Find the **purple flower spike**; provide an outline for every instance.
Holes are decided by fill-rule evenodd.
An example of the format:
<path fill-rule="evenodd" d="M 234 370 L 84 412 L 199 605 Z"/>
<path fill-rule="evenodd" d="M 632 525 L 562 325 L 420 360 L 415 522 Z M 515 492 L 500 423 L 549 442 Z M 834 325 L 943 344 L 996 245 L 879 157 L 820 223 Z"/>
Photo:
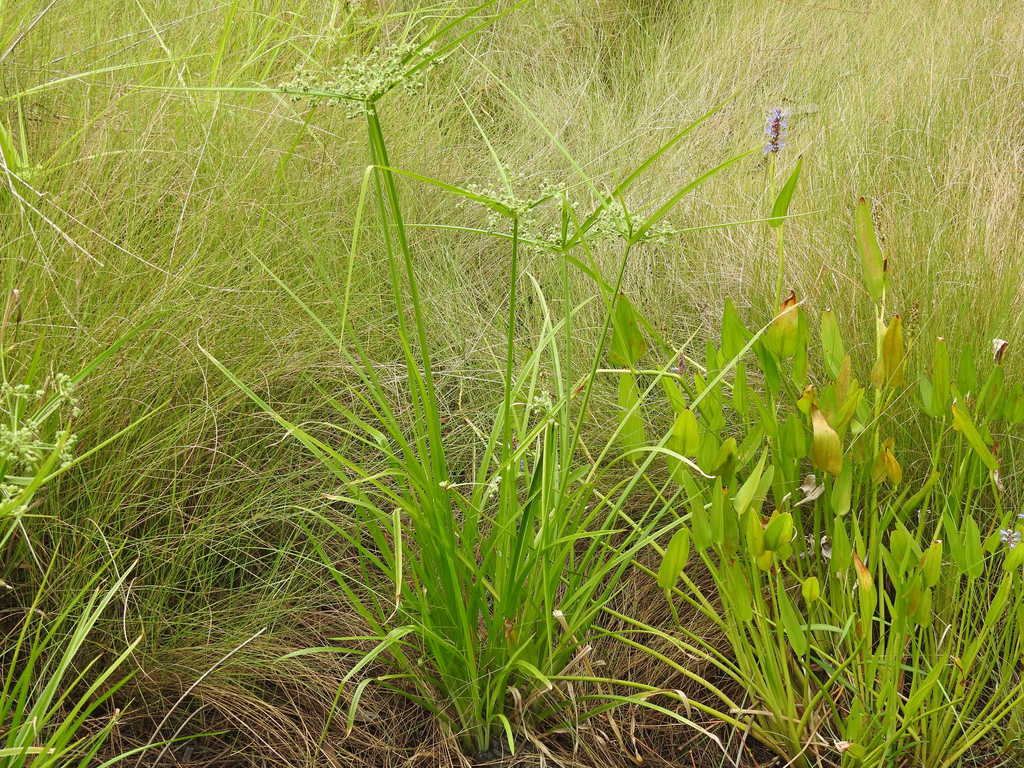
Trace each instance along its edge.
<path fill-rule="evenodd" d="M 768 138 L 768 142 L 764 149 L 764 154 L 773 153 L 777 153 L 783 149 L 786 145 L 785 139 L 788 134 L 788 115 L 782 108 L 775 108 L 768 113 L 765 134 Z"/>

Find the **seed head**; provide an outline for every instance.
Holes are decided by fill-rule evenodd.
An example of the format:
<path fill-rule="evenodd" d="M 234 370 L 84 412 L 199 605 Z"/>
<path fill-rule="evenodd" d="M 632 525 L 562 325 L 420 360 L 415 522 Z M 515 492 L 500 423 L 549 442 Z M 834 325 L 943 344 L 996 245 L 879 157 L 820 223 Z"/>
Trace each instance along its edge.
<path fill-rule="evenodd" d="M 367 113 L 373 103 L 392 90 L 400 86 L 410 93 L 416 93 L 423 87 L 426 69 L 435 65 L 437 61 L 431 58 L 431 48 L 410 43 L 404 43 L 379 49 L 367 56 L 351 57 L 345 60 L 336 68 L 325 71 L 302 70 L 290 81 L 281 83 L 279 87 L 297 101 L 306 101 L 310 104 L 342 104 L 348 117 L 358 117 Z"/>

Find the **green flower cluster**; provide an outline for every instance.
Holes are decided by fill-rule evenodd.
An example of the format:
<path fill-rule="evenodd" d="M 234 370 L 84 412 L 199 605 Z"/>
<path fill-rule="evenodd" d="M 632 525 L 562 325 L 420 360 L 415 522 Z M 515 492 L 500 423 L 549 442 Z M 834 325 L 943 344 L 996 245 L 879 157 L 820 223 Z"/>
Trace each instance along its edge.
<path fill-rule="evenodd" d="M 59 373 L 53 380 L 52 391 L 34 389 L 24 384 L 15 385 L 8 382 L 0 383 L 0 415 L 4 421 L 0 425 L 0 501 L 5 501 L 20 495 L 26 477 L 32 477 L 54 452 L 58 453 L 57 460 L 62 467 L 73 459 L 73 449 L 77 439 L 69 430 L 62 428 L 53 429 L 49 427 L 56 413 L 64 411 L 74 418 L 79 412 L 75 384 L 69 375 Z"/>
<path fill-rule="evenodd" d="M 411 93 L 418 92 L 424 85 L 426 70 L 436 63 L 431 57 L 431 48 L 409 43 L 403 43 L 378 50 L 366 57 L 352 56 L 342 62 L 338 67 L 324 71 L 301 70 L 292 80 L 280 84 L 279 88 L 297 101 L 306 100 L 310 105 L 325 104 L 342 104 L 349 118 L 361 117 L 366 114 L 370 106 L 387 93 L 399 86 Z"/>

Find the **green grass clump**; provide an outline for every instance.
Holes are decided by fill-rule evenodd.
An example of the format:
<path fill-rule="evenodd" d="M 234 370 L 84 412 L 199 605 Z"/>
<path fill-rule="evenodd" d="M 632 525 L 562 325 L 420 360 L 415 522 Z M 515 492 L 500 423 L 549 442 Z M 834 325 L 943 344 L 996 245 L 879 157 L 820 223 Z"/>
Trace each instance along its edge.
<path fill-rule="evenodd" d="M 515 196 L 509 185 L 503 198 L 490 197 L 416 174 L 412 177 L 483 205 L 510 222 L 510 277 L 502 396 L 489 427 L 474 427 L 473 465 L 460 469 L 451 458 L 415 264 L 396 182 L 378 112 L 380 97 L 404 82 L 403 67 L 412 75 L 432 61 L 428 40 L 381 65 L 383 76 L 367 68 L 359 77 L 380 87 L 348 86 L 356 74 L 301 87 L 304 96 L 357 102 L 348 112 L 365 116 L 372 165 L 366 177 L 373 187 L 386 249 L 408 389 L 408 414 L 397 411 L 365 344 L 350 352 L 345 335 L 351 285 L 345 284 L 338 335 L 287 287 L 355 371 L 358 384 L 330 401 L 342 420 L 325 426 L 347 439 L 341 450 L 281 416 L 215 358 L 215 364 L 313 453 L 343 485 L 330 498 L 352 511 L 343 524 L 326 520 L 330 534 L 347 542 L 359 564 L 354 568 L 333 567 L 326 540 L 315 546 L 350 604 L 354 606 L 373 634 L 335 639 L 344 645 L 298 651 L 291 657 L 322 652 L 358 653 L 351 645 L 369 640 L 373 644 L 343 678 L 342 688 L 381 655 L 391 661 L 388 673 L 362 679 L 349 696 L 347 730 L 351 732 L 365 687 L 374 684 L 393 689 L 429 710 L 470 754 L 488 752 L 500 733 L 514 753 L 517 734 L 530 736 L 532 711 L 570 668 L 592 668 L 584 641 L 623 579 L 634 557 L 659 537 L 667 507 L 661 499 L 638 512 L 631 492 L 642 479 L 636 468 L 609 483 L 605 458 L 619 456 L 608 443 L 591 463 L 580 463 L 584 421 L 609 332 L 613 360 L 628 361 L 637 353 L 621 329 L 620 282 L 631 251 L 683 197 L 713 175 L 717 168 L 687 185 L 646 218 L 636 220 L 616 201 L 646 169 L 697 125 L 689 126 L 622 180 L 590 215 L 571 223 L 564 198 L 562 236 L 543 245 L 568 262 L 614 209 L 622 226 L 614 230 L 625 245 L 614 284 L 598 283 L 608 304 L 588 375 L 575 382 L 561 361 L 576 311 L 555 322 L 536 281 L 529 273 L 543 317 L 539 338 L 519 368 L 516 363 L 521 218 L 554 194 L 522 207 L 508 204 Z M 393 596 L 375 591 L 381 576 L 394 585 Z M 289 94 L 297 87 L 289 82 L 280 89 Z"/>

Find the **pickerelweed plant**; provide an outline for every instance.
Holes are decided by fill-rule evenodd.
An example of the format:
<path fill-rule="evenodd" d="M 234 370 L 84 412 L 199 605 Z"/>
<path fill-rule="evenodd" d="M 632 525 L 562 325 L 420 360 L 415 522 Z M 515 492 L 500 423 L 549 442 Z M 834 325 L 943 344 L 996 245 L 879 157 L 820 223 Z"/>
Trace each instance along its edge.
<path fill-rule="evenodd" d="M 627 211 L 620 200 L 637 178 L 709 115 L 680 131 L 611 190 L 589 214 L 576 216 L 558 195 L 542 195 L 526 208 L 559 200 L 562 225 L 557 241 L 544 246 L 596 278 L 604 310 L 588 374 L 578 381 L 568 377 L 563 360 L 576 310 L 554 318 L 537 283 L 520 268 L 522 208 L 506 204 L 515 198 L 506 175 L 504 193 L 493 196 L 392 167 L 378 110 L 379 97 L 400 83 L 393 57 L 388 56 L 388 87 L 371 90 L 351 113 L 365 117 L 371 164 L 364 177 L 349 258 L 357 258 L 366 199 L 374 198 L 397 311 L 396 333 L 408 382 L 404 416 L 367 352 L 345 335 L 349 286 L 340 291 L 341 321 L 336 331 L 280 280 L 281 287 L 303 306 L 356 373 L 339 394 L 328 393 L 339 420 L 323 427 L 361 450 L 337 449 L 330 440 L 288 421 L 211 356 L 220 369 L 324 463 L 341 485 L 331 497 L 346 513 L 342 521 L 320 514 L 320 524 L 308 528 L 326 567 L 370 631 L 367 636 L 339 638 L 337 646 L 299 650 L 295 655 L 332 651 L 356 656 L 339 690 L 351 728 L 367 685 L 385 686 L 424 706 L 470 755 L 490 750 L 501 736 L 513 751 L 517 736 L 536 739 L 536 709 L 557 717 L 560 683 L 571 679 L 600 680 L 591 669 L 592 627 L 637 554 L 680 524 L 659 495 L 639 503 L 632 491 L 643 481 L 635 457 L 648 449 L 640 444 L 624 456 L 616 440 L 593 450 L 583 444 L 584 428 L 600 363 L 607 353 L 614 364 L 625 365 L 636 356 L 618 325 L 626 302 L 619 289 L 630 251 L 650 235 L 684 195 L 739 158 L 722 163 L 679 190 L 653 212 L 642 216 Z M 456 467 L 446 438 L 445 395 L 438 390 L 415 260 L 400 202 L 399 177 L 426 184 L 484 206 L 508 224 L 495 234 L 508 246 L 507 332 L 497 407 L 489 424 L 471 425 L 478 438 L 471 467 Z M 616 279 L 606 283 L 586 260 L 589 237 L 615 207 L 622 247 Z M 517 356 L 516 330 L 522 280 L 532 286 L 541 314 L 538 338 L 527 353 Z M 438 35 L 406 51 L 413 75 L 452 48 L 450 43 L 425 54 Z M 644 706 L 658 691 L 646 689 L 632 696 L 609 696 L 614 706 L 630 700 Z M 309 89 L 319 101 L 333 98 L 326 82 Z M 341 542 L 351 555 L 340 568 L 335 548 Z M 461 18 L 460 23 L 494 3 L 488 2 Z M 674 718 L 699 728 L 690 718 L 670 711 Z M 337 98 L 352 100 L 351 87 Z"/>
<path fill-rule="evenodd" d="M 731 651 L 723 653 L 717 640 L 689 631 L 684 621 L 672 636 L 617 613 L 630 628 L 618 636 L 642 649 L 635 637 L 656 633 L 716 670 L 704 683 L 756 737 L 794 765 L 953 767 L 1024 703 L 1024 619 L 1022 518 L 1005 507 L 1001 459 L 994 435 L 1024 421 L 1024 393 L 1004 383 L 1005 340 L 995 340 L 991 366 L 979 365 L 970 353 L 953 356 L 942 338 L 934 340 L 925 371 L 913 370 L 901 318 L 887 313 L 888 264 L 878 243 L 868 201 L 856 204 L 855 226 L 864 279 L 877 318 L 871 370 L 858 370 L 831 309 L 819 312 L 815 330 L 809 314 L 791 292 L 776 317 L 754 334 L 747 330 L 732 302 L 726 302 L 719 345 L 707 343 L 703 364 L 686 360 L 657 372 L 622 404 L 643 430 L 644 401 L 659 389 L 667 394 L 674 422 L 661 441 L 672 478 L 685 497 L 681 526 L 665 549 L 656 577 L 674 611 L 682 606 L 712 620 Z M 773 212 L 772 226 L 782 226 L 798 168 Z M 726 679 L 746 691 L 746 706 L 739 708 L 722 691 Z"/>

